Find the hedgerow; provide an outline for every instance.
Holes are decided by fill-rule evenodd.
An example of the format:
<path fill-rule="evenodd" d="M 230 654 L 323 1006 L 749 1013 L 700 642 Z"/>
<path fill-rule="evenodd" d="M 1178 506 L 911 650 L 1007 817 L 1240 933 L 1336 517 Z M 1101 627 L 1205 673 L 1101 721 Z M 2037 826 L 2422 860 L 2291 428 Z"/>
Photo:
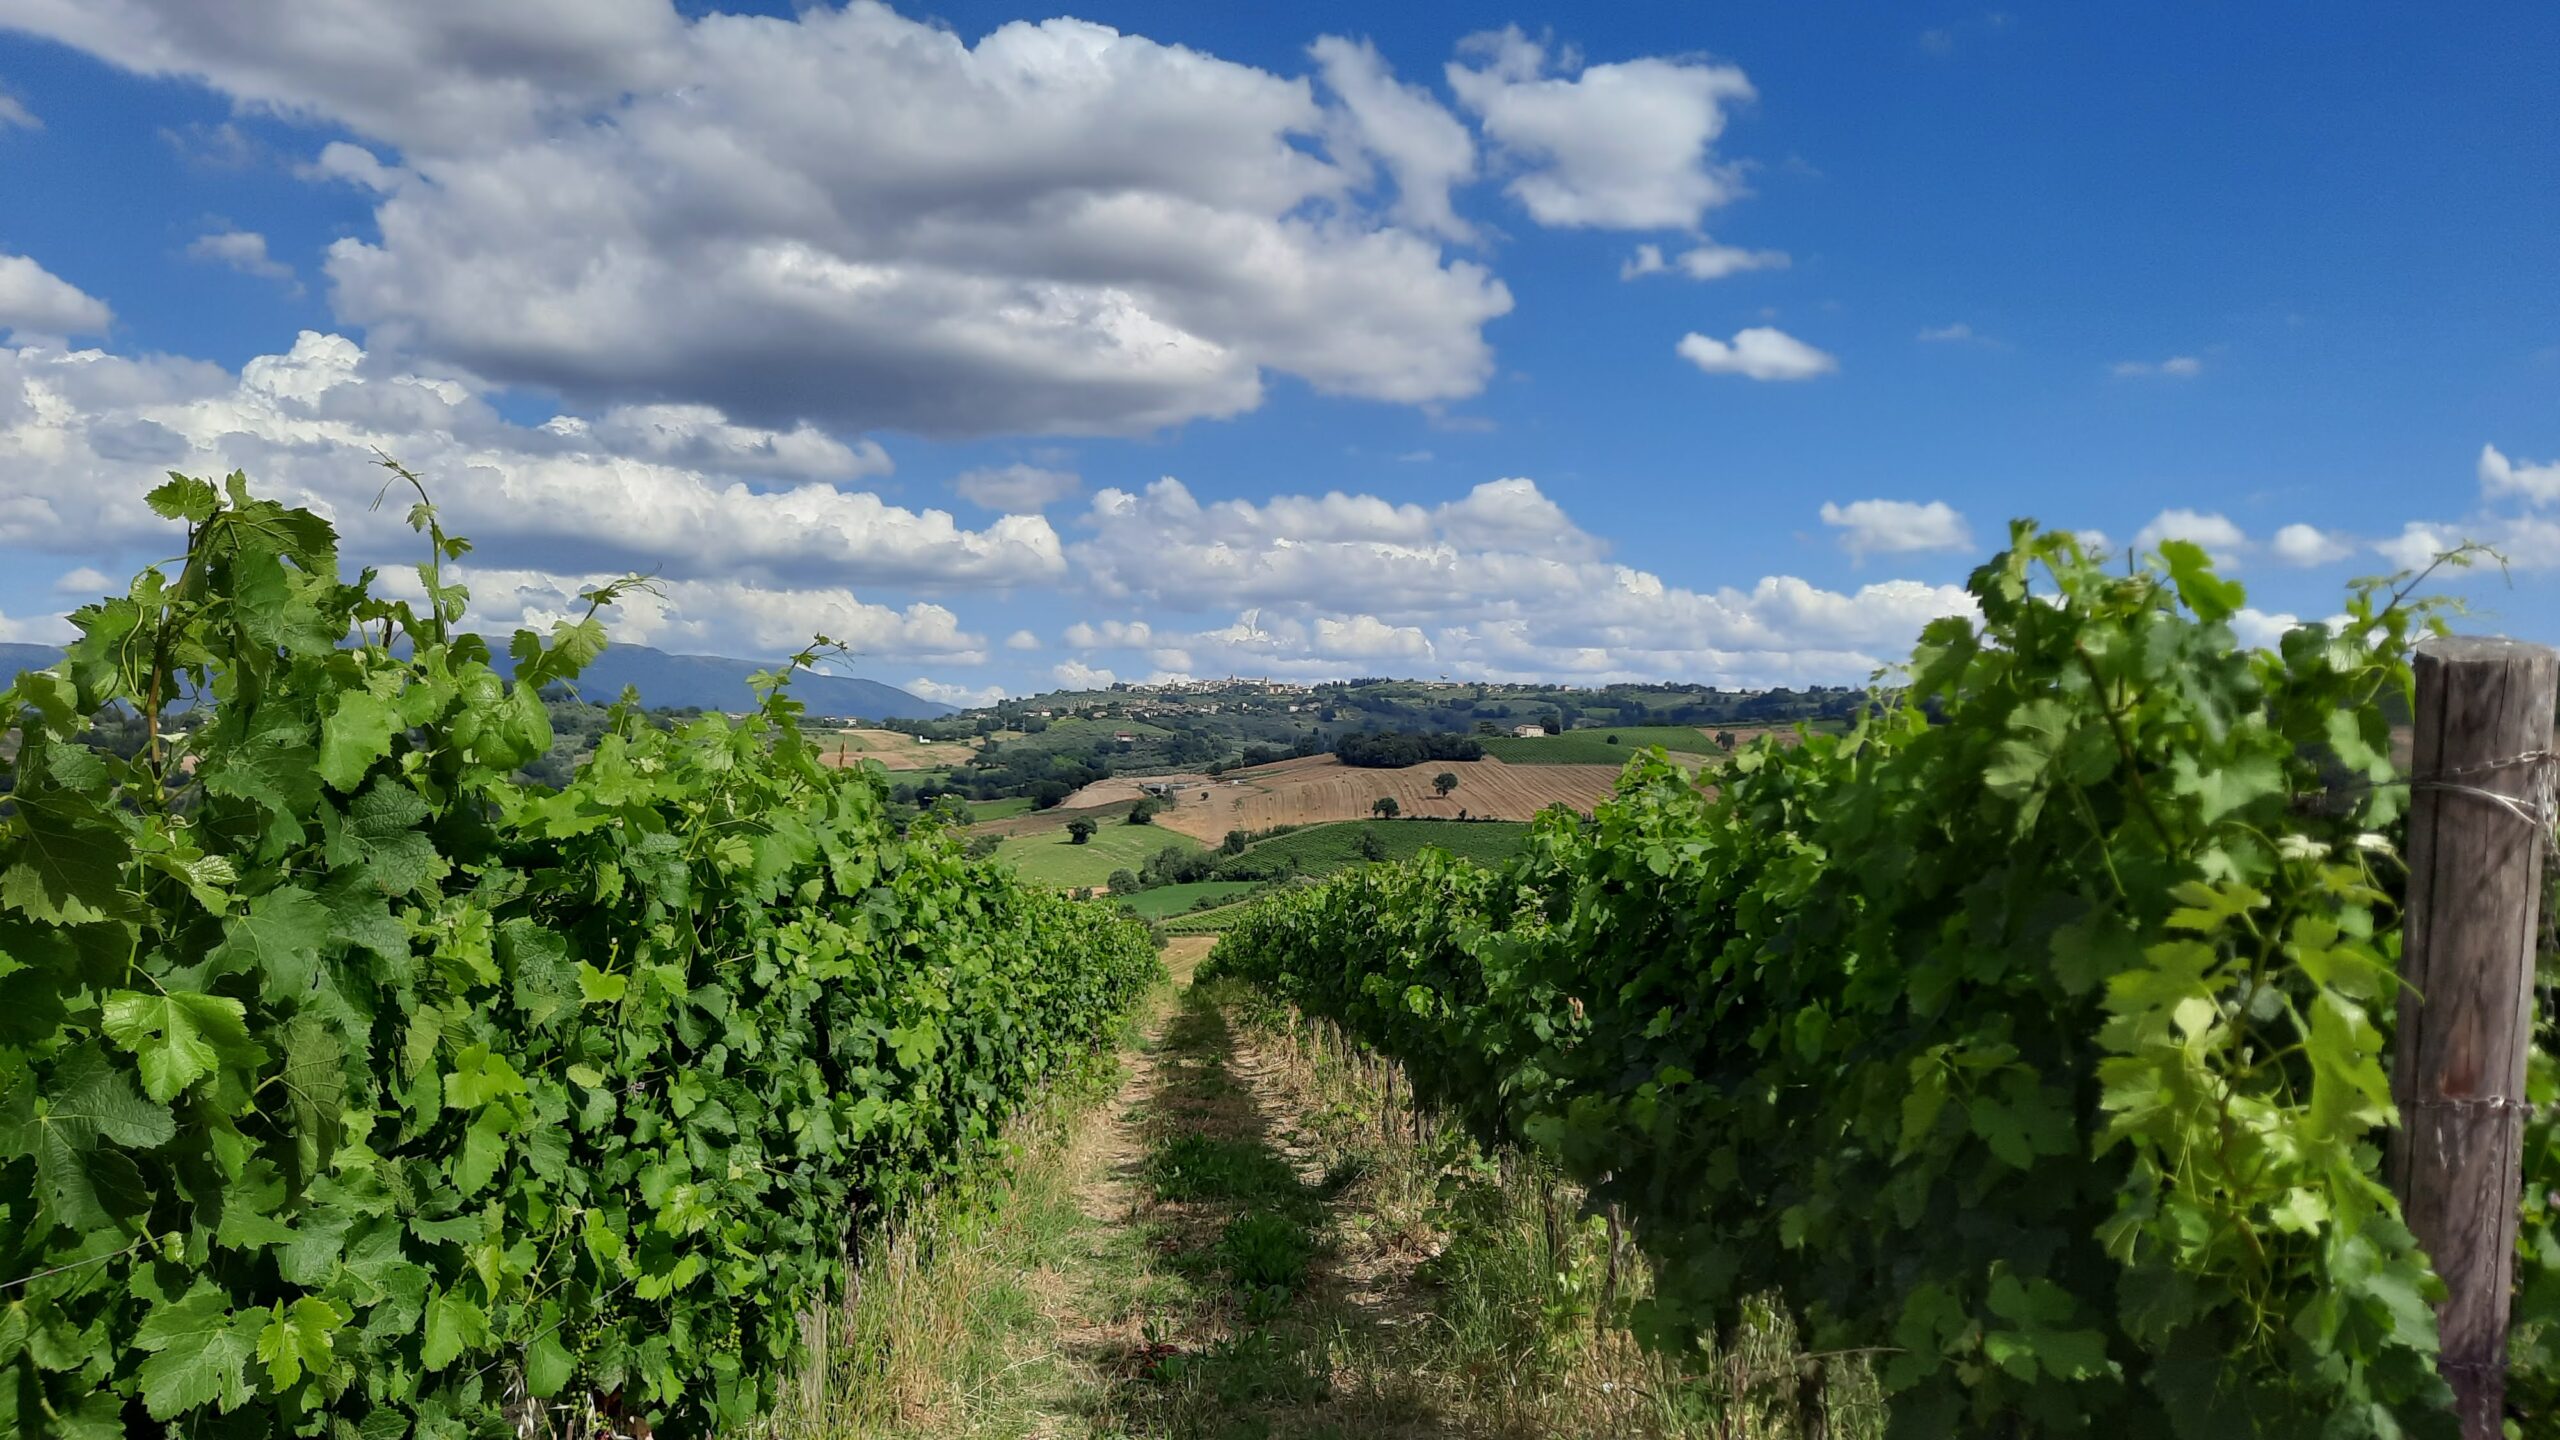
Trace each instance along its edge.
<path fill-rule="evenodd" d="M 799 734 L 783 673 L 760 677 L 761 709 L 664 730 L 619 706 L 592 754 L 558 790 L 517 778 L 552 742 L 540 688 L 572 680 L 603 646 L 599 590 L 583 618 L 512 637 L 512 675 L 461 622 L 466 597 L 443 568 L 466 551 L 421 503 L 410 516 L 430 548 L 417 607 L 340 576 L 335 534 L 320 517 L 252 497 L 236 474 L 223 486 L 173 476 L 150 503 L 188 531 L 184 563 L 79 614 L 66 661 L 0 692 L 0 720 L 17 738 L 0 830 L 0 1432 L 34 1435 L 512 1436 L 544 1406 L 575 1406 L 675 1435 L 747 1420 L 764 1405 L 799 1343 L 799 1314 L 829 1298 L 869 1223 L 978 1155 L 1041 1078 L 1093 1048 L 1158 968 L 1144 931 L 969 862 L 937 827 L 897 832 L 875 778 L 824 766 Z M 157 733 L 129 760 L 73 743 L 89 715 L 119 706 L 151 720 L 182 693 L 210 711 L 183 739 Z"/>
<path fill-rule="evenodd" d="M 1537 1145 L 1632 1222 L 1658 1280 L 1637 1321 L 1676 1352 L 1733 1329 L 1751 1297 L 1777 1293 L 1802 1316 L 1808 1351 L 1867 1355 L 1890 1394 L 1895 1436 L 2383 1436 L 2451 1434 L 2432 1306 L 2442 1290 L 2378 1171 L 2393 1116 L 2383 1059 L 2401 949 L 2392 834 L 2409 792 L 2394 781 L 2384 703 L 2410 693 L 2409 643 L 2433 621 L 2378 583 L 2357 587 L 2340 620 L 2290 630 L 2271 652 L 2238 646 L 2229 626 L 2243 599 L 2194 546 L 2171 542 L 2151 568 L 2109 574 L 2071 537 L 2024 528 L 1969 584 L 1980 614 L 1928 626 L 1901 690 L 1843 734 L 1748 747 L 1705 791 L 1658 755 L 1638 758 L 1592 820 L 1542 819 L 1523 857 L 1497 872 L 1433 856 L 1265 901 L 1222 939 L 1206 971 L 1243 975 L 1406 1061 L 1418 1089 L 1492 1138 Z M 2560 1178 L 2547 1123 L 2528 1137 L 2539 1179 L 2524 1247 L 2560 1262 L 2542 1197 Z M 2519 1337 L 2551 1347 L 2552 1269 L 2530 1268 Z"/>

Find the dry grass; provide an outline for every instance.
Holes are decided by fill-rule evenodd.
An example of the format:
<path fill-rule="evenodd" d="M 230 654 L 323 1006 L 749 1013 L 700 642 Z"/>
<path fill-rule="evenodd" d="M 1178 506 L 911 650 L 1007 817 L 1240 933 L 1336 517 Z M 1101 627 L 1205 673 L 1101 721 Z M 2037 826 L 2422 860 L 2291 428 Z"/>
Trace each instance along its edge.
<path fill-rule="evenodd" d="M 1638 1347 L 1618 1322 L 1646 1282 L 1631 1246 L 1549 1174 L 1515 1156 L 1486 1156 L 1401 1100 L 1409 1091 L 1395 1069 L 1229 983 L 1158 996 L 1126 1062 L 1105 1061 L 1014 1127 L 1008 1164 L 934 1199 L 873 1246 L 843 1304 L 808 1320 L 817 1356 L 760 1433 L 770 1440 L 1012 1436 L 1189 1440 L 1709 1437 L 1713 1440 L 1794 1440 L 1794 1340 L 1783 1316 L 1766 1311 L 1702 1367 L 1686 1373 Z M 1873 1387 L 1855 1374 L 1831 1388 L 1835 1440 L 1876 1435 Z M 1166 954 L 1178 984 L 1186 983 L 1210 940 L 1186 936 Z"/>
<path fill-rule="evenodd" d="M 1798 1410 L 1801 1363 L 1792 1321 L 1772 1304 L 1754 1303 L 1727 1343 L 1685 1368 L 1638 1344 L 1623 1322 L 1650 1290 L 1650 1276 L 1629 1235 L 1604 1214 L 1582 1214 L 1582 1193 L 1545 1167 L 1514 1153 L 1486 1155 L 1433 1114 L 1416 1110 L 1400 1067 L 1238 986 L 1219 996 L 1238 1015 L 1246 1066 L 1262 1087 L 1305 1116 L 1326 1164 L 1360 1170 L 1338 1263 L 1358 1306 L 1414 1312 L 1398 1343 L 1369 1352 L 1364 1360 L 1441 1386 L 1440 1408 L 1468 1419 L 1464 1434 L 1702 1438 L 1706 1440 L 1793 1440 L 1807 1432 Z M 1872 1375 L 1855 1362 L 1826 1367 L 1822 1401 L 1834 1440 L 1880 1436 L 1886 1416 Z"/>
<path fill-rule="evenodd" d="M 1040 1435 L 1043 1412 L 1091 1383 L 1073 1355 L 1058 1348 L 1056 1317 L 1089 1278 L 1092 1218 L 1085 1210 L 1087 1180 L 1109 1160 L 1111 1097 L 1133 1080 L 1116 1049 L 1059 1086 L 1009 1128 L 1001 1155 L 980 1174 L 929 1199 L 873 1241 L 841 1303 L 802 1317 L 811 1357 L 757 1433 L 766 1440 L 877 1440 L 881 1437 L 975 1437 Z M 1162 990 L 1148 1004 L 1159 1019 L 1168 997 Z"/>

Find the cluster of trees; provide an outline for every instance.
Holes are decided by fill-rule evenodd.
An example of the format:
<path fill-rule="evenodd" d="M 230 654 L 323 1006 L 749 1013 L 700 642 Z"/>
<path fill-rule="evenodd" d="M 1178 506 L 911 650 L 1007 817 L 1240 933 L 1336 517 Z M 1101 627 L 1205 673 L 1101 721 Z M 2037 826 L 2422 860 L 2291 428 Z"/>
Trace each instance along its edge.
<path fill-rule="evenodd" d="M 1483 744 L 1473 736 L 1440 732 L 1362 731 L 1340 737 L 1333 750 L 1340 764 L 1364 768 L 1398 768 L 1436 761 L 1471 761 L 1483 758 Z"/>
<path fill-rule="evenodd" d="M 1293 758 L 1302 758 L 1325 753 L 1325 743 L 1319 735 L 1308 734 L 1291 746 L 1263 745 L 1246 746 L 1236 760 L 1211 763 L 1206 769 L 1207 774 L 1218 775 L 1230 769 L 1241 769 L 1276 763 Z"/>
<path fill-rule="evenodd" d="M 1219 859 L 1214 853 L 1168 845 L 1146 859 L 1136 871 L 1117 869 L 1106 880 L 1114 895 L 1161 886 L 1200 883 L 1220 877 Z"/>
<path fill-rule="evenodd" d="M 1109 771 L 1090 755 L 1028 747 L 987 746 L 969 765 L 953 771 L 948 779 L 899 785 L 894 792 L 897 800 L 923 806 L 946 794 L 985 800 L 1028 795 L 1038 809 L 1053 808 L 1080 787 L 1107 778 Z"/>
<path fill-rule="evenodd" d="M 151 730 L 142 708 L 118 705 L 100 709 L 91 716 L 88 726 L 78 737 L 78 743 L 85 748 L 129 761 L 143 752 L 149 742 Z M 167 737 L 177 732 L 184 712 L 170 711 L 164 713 L 160 734 Z"/>

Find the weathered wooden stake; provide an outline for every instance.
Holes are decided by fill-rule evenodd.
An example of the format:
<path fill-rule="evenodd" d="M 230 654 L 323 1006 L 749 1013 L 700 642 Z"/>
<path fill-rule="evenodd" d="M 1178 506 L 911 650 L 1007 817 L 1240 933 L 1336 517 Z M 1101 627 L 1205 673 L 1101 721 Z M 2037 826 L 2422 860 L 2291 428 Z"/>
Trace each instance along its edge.
<path fill-rule="evenodd" d="M 2525 1064 L 2530 1034 L 2543 853 L 2548 842 L 2555 692 L 2560 692 L 2560 656 L 2542 645 L 2466 637 L 2423 641 L 2416 654 L 2417 703 L 2408 850 L 2410 877 L 2393 1088 L 2404 1126 L 2392 1151 L 2392 1177 L 2408 1222 L 2449 1289 L 2440 1313 L 2443 1369 L 2454 1390 L 2465 1440 L 2495 1440 L 2501 1432 L 2513 1252 L 2518 1220 Z"/>

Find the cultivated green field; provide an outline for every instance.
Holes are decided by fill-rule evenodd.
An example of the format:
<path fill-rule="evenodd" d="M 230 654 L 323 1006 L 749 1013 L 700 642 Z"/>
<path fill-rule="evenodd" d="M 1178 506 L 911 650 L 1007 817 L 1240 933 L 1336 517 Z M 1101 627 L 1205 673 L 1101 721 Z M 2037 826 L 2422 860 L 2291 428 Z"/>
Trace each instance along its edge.
<path fill-rule="evenodd" d="M 1158 887 L 1111 898 L 1111 902 L 1122 905 L 1144 918 L 1164 919 L 1189 912 L 1204 899 L 1226 901 L 1239 899 L 1262 886 L 1258 883 L 1246 881 L 1209 881 Z"/>
<path fill-rule="evenodd" d="M 1175 935 L 1212 935 L 1225 933 L 1254 906 L 1254 897 L 1205 910 L 1185 912 L 1160 922 L 1161 933 Z"/>
<path fill-rule="evenodd" d="M 1172 738 L 1175 732 L 1158 725 L 1136 720 L 1090 720 L 1077 717 L 1063 717 L 1051 721 L 1038 734 L 1014 734 L 1002 740 L 1002 748 L 1009 750 L 1034 751 L 1082 750 L 1112 742 L 1116 734 L 1131 734 L 1139 745 Z"/>
<path fill-rule="evenodd" d="M 1228 863 L 1240 868 L 1294 859 L 1298 874 L 1321 875 L 1362 863 L 1361 836 L 1375 834 L 1388 860 L 1408 860 L 1426 847 L 1436 847 L 1466 859 L 1489 865 L 1507 860 L 1522 847 L 1528 828 L 1527 822 L 1407 819 L 1391 821 L 1357 821 L 1312 826 L 1258 842 Z"/>
<path fill-rule="evenodd" d="M 996 858 L 1014 865 L 1021 878 L 1030 883 L 1069 888 L 1104 885 L 1114 869 L 1136 870 L 1149 858 L 1170 845 L 1190 852 L 1204 848 L 1194 839 L 1154 825 L 1133 826 L 1113 820 L 1100 825 L 1090 842 L 1081 846 L 1072 844 L 1064 826 L 1006 838 L 998 847 Z"/>
<path fill-rule="evenodd" d="M 991 800 L 975 800 L 968 802 L 973 823 L 1017 817 L 1031 813 L 1034 807 L 1032 799 L 1028 795 Z"/>
<path fill-rule="evenodd" d="M 1687 726 L 1643 726 L 1580 730 L 1530 740 L 1508 735 L 1483 739 L 1486 754 L 1507 764 L 1622 764 L 1636 749 L 1657 745 L 1669 751 L 1708 755 L 1721 754 L 1710 733 Z"/>

